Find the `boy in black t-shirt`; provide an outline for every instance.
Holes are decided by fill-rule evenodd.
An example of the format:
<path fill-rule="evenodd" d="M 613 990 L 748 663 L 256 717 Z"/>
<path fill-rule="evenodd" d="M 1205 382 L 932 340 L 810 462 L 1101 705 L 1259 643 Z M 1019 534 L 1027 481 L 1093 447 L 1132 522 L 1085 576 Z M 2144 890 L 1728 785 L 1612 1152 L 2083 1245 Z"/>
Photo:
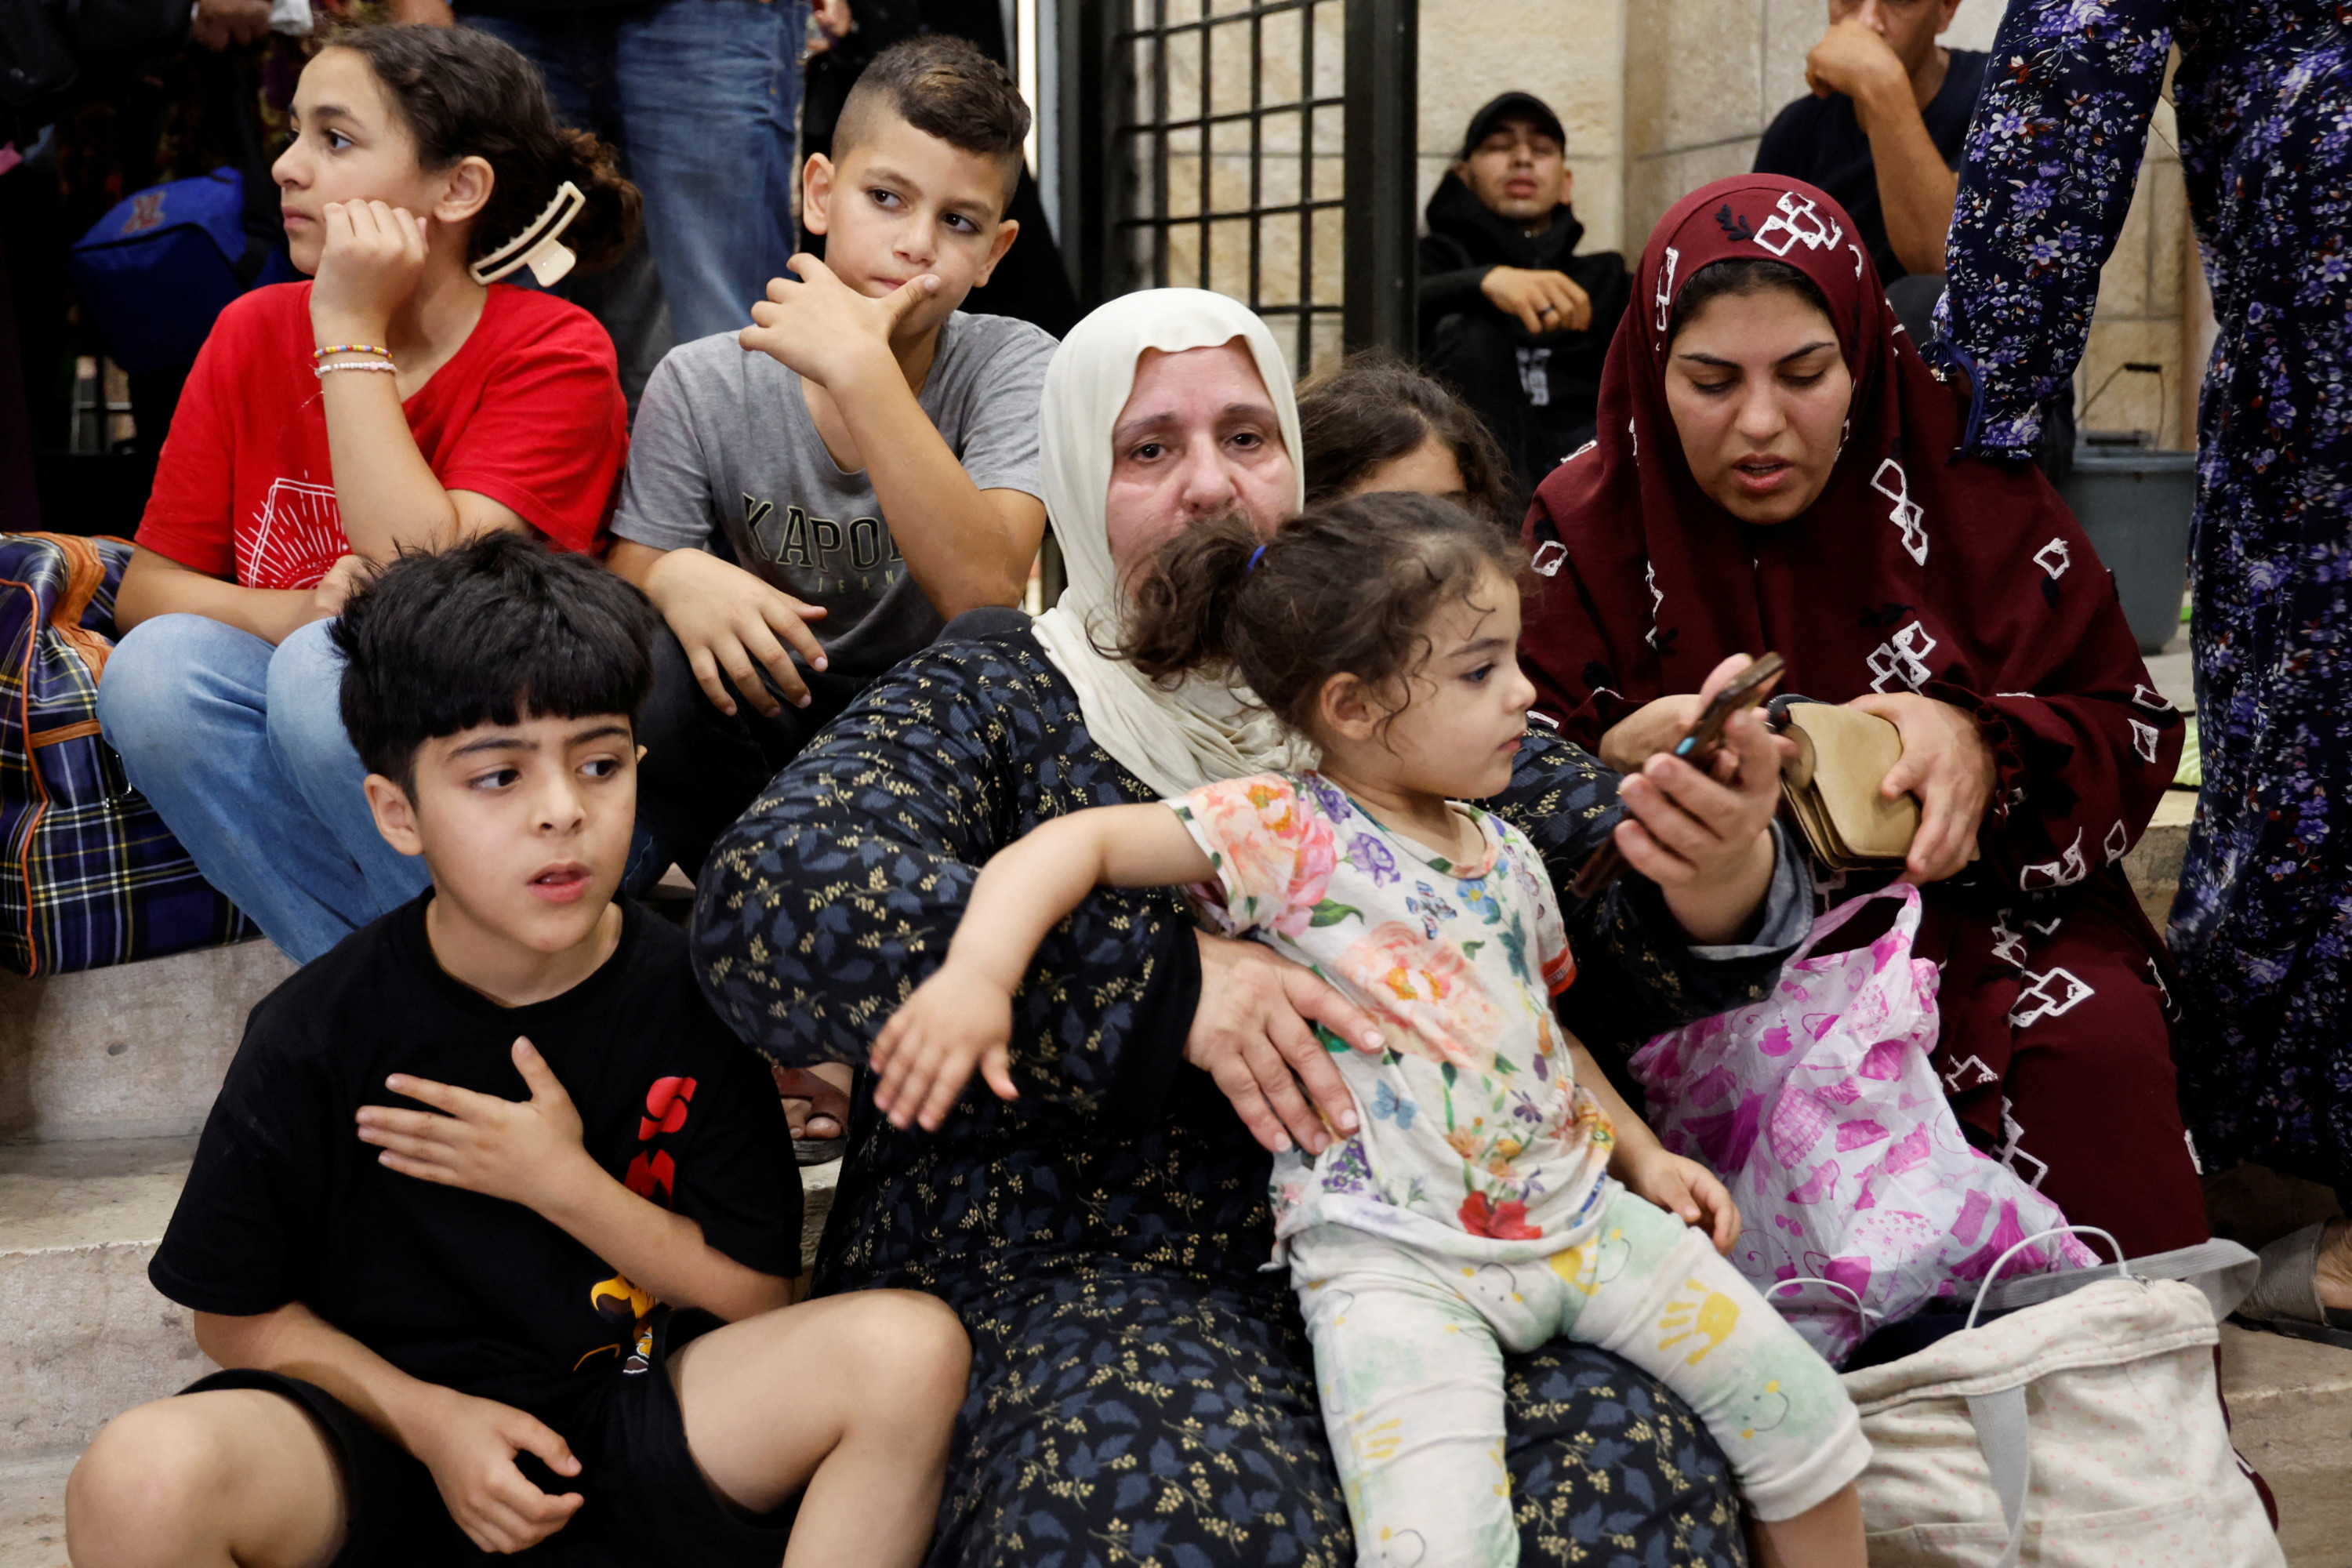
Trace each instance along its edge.
<path fill-rule="evenodd" d="M 150 1277 L 194 1312 L 198 1343 L 227 1370 L 116 1419 L 85 1454 L 68 1488 L 68 1542 L 76 1564 L 418 1564 L 524 1551 L 532 1562 L 624 1566 L 918 1562 L 929 1539 L 969 1352 L 952 1312 L 929 1297 L 877 1290 L 787 1307 L 801 1237 L 798 1180 L 769 1072 L 720 1024 L 696 989 L 681 931 L 614 898 L 632 833 L 636 752 L 630 718 L 647 689 L 654 612 L 636 591 L 593 563 L 501 532 L 436 556 L 403 556 L 349 604 L 334 636 L 347 660 L 341 700 L 380 831 L 430 868 L 434 889 L 309 964 L 255 1008 Z"/>

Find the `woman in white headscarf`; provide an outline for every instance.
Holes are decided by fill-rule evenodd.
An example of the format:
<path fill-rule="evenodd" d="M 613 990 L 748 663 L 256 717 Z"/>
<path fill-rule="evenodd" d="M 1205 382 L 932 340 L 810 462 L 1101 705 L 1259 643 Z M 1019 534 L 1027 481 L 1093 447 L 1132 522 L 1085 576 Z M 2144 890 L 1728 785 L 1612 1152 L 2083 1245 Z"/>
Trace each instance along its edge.
<path fill-rule="evenodd" d="M 968 1096 L 937 1135 L 895 1129 L 875 1114 L 864 1079 L 818 1274 L 821 1291 L 890 1285 L 927 1289 L 955 1306 L 974 1340 L 974 1378 L 930 1562 L 943 1565 L 1066 1561 L 1075 1542 L 1106 1562 L 1334 1564 L 1353 1560 L 1293 1300 L 1271 1274 L 1265 1150 L 1293 1139 L 1317 1151 L 1357 1115 L 1309 1021 L 1358 1038 L 1369 1022 L 1313 977 L 1257 946 L 1205 936 L 1172 891 L 1102 889 L 1046 942 L 1016 1006 L 1013 1071 L 1020 1099 Z M 703 873 L 694 942 L 705 988 L 739 1034 L 783 1066 L 864 1061 L 880 1023 L 944 955 L 980 866 L 1042 820 L 1086 806 L 1142 801 L 1298 761 L 1277 726 L 1217 682 L 1160 689 L 1110 654 L 1128 574 L 1163 540 L 1200 519 L 1241 510 L 1268 532 L 1300 503 L 1297 421 L 1287 373 L 1264 325 L 1222 296 L 1171 289 L 1118 299 L 1079 323 L 1049 368 L 1042 409 L 1045 499 L 1071 578 L 1059 608 L 1033 623 L 1016 612 L 977 612 L 873 687 L 784 772 L 719 844 Z M 1731 784 L 1676 765 L 1622 784 L 1576 748 L 1531 733 L 1501 810 L 1531 835 L 1559 882 L 1612 830 L 1642 872 L 1570 916 L 1583 977 L 1571 993 L 1582 1033 L 1623 1036 L 1760 995 L 1806 922 L 1801 880 L 1786 855 L 1744 947 L 1691 948 L 1658 889 L 1685 878 L 1696 836 L 1761 833 L 1778 782 L 1768 744 Z M 1530 1563 L 1558 1563 L 1606 1500 L 1610 1532 L 1690 1563 L 1736 1562 L 1737 1514 L 1720 1458 L 1694 1418 L 1659 1386 L 1602 1352 L 1561 1342 L 1511 1362 L 1511 1468 Z"/>

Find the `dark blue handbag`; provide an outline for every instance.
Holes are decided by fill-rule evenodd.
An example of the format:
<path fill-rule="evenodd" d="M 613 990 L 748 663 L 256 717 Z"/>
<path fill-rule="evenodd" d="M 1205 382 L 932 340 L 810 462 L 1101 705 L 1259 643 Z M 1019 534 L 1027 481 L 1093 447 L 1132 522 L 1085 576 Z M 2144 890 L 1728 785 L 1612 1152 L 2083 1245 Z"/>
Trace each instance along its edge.
<path fill-rule="evenodd" d="M 282 248 L 256 238 L 247 228 L 243 176 L 225 166 L 203 176 L 163 184 L 136 193 L 114 207 L 72 247 L 68 265 L 74 291 L 88 321 L 97 329 L 113 363 L 134 374 L 192 363 L 222 309 L 248 289 L 297 277 Z"/>

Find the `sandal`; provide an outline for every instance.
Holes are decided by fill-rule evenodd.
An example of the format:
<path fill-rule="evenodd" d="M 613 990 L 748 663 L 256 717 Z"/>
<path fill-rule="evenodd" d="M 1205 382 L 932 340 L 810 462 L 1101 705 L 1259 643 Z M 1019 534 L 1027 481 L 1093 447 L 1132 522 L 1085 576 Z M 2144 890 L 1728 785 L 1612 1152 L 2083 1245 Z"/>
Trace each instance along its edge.
<path fill-rule="evenodd" d="M 2320 1295 L 2316 1272 L 2319 1255 L 2330 1221 L 2324 1221 L 2295 1231 L 2263 1248 L 2260 1255 L 2261 1273 L 2252 1291 L 2241 1305 L 2234 1318 L 2246 1326 L 2352 1350 L 2352 1310 L 2326 1308 Z"/>
<path fill-rule="evenodd" d="M 793 1141 L 796 1165 L 805 1167 L 838 1161 L 845 1153 L 847 1139 L 844 1134 L 828 1139 L 796 1138 Z"/>

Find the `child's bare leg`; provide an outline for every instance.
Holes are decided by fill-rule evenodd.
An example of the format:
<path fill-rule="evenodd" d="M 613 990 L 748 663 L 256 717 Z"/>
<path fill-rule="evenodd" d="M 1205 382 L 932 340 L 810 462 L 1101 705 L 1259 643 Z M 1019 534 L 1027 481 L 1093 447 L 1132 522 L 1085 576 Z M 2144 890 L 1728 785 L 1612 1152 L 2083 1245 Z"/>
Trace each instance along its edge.
<path fill-rule="evenodd" d="M 344 1481 L 333 1449 L 306 1412 L 287 1397 L 262 1390 L 233 1389 L 183 1395 L 135 1407 L 106 1426 L 74 1468 L 67 1491 L 68 1546 L 74 1568 L 309 1568 L 330 1562 L 341 1545 L 347 1511 Z"/>
<path fill-rule="evenodd" d="M 1857 1487 L 1851 1484 L 1805 1512 L 1783 1521 L 1753 1523 L 1758 1568 L 1867 1568 Z"/>
<path fill-rule="evenodd" d="M 688 1446 L 705 1478 L 723 1500 L 750 1514 L 771 1512 L 805 1484 L 785 1560 L 786 1568 L 845 1563 L 913 1568 L 930 1541 L 954 1417 L 964 1397 L 971 1355 L 954 1312 L 935 1299 L 911 1292 L 878 1289 L 824 1298 L 737 1322 L 698 1338 L 671 1358 Z"/>

